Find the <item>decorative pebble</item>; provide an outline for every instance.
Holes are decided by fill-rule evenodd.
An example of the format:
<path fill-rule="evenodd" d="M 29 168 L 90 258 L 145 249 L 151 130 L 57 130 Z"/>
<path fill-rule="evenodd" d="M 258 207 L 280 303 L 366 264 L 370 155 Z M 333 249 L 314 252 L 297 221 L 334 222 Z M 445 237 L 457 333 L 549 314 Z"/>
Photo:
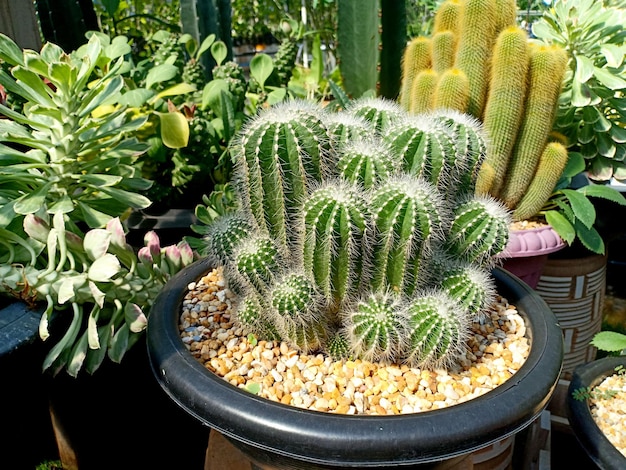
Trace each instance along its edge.
<path fill-rule="evenodd" d="M 189 284 L 189 290 L 183 301 L 179 330 L 184 344 L 188 347 L 192 355 L 208 369 L 234 385 L 249 390 L 251 384 L 258 384 L 251 389 L 259 389 L 258 396 L 285 404 L 318 411 L 345 414 L 397 414 L 421 412 L 455 405 L 484 394 L 505 382 L 522 366 L 531 350 L 524 322 L 515 307 L 502 298 L 491 308 L 491 313 L 480 318 L 473 326 L 473 333 L 467 342 L 467 351 L 450 370 L 424 370 L 403 365 L 388 365 L 359 360 L 334 361 L 322 355 L 304 355 L 283 342 L 258 340 L 255 344 L 250 344 L 247 330 L 231 321 L 234 295 L 226 286 L 220 269 L 215 269 L 198 281 Z"/>
<path fill-rule="evenodd" d="M 611 443 L 626 457 L 626 374 L 622 373 L 620 374 L 615 374 L 606 378 L 598 385 L 593 390 L 590 400 L 590 410 L 595 422 Z"/>

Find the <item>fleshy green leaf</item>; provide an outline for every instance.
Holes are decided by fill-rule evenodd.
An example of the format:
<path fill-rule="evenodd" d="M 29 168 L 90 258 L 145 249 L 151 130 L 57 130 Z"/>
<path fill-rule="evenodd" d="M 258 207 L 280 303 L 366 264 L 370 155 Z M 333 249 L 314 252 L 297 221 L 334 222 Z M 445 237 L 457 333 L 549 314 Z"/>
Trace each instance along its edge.
<path fill-rule="evenodd" d="M 268 79 L 272 72 L 274 68 L 273 62 L 271 58 L 266 54 L 261 53 L 256 55 L 251 59 L 250 64 L 250 74 L 259 84 L 263 88 L 267 79 Z"/>
<path fill-rule="evenodd" d="M 108 250 L 111 237 L 111 233 L 104 229 L 92 229 L 85 234 L 84 241 L 83 243 L 85 251 L 91 260 L 96 260 L 102 257 Z"/>
<path fill-rule="evenodd" d="M 167 113 L 159 113 L 161 128 L 161 135 L 164 145 L 174 149 L 186 147 L 189 139 L 189 125 L 187 120 L 183 114 L 179 112 L 171 112 Z"/>
<path fill-rule="evenodd" d="M 217 41 L 211 45 L 211 53 L 217 65 L 221 65 L 226 58 L 228 52 L 226 44 L 222 41 Z"/>
<path fill-rule="evenodd" d="M 14 41 L 4 34 L 0 32 L 0 59 L 10 64 L 15 65 L 24 65 L 23 59 L 22 50 Z"/>
<path fill-rule="evenodd" d="M 117 257 L 109 253 L 107 253 L 95 260 L 88 270 L 88 275 L 89 279 L 95 282 L 110 282 L 112 277 L 116 275 L 121 270 L 121 266 Z"/>
<path fill-rule="evenodd" d="M 150 69 L 147 75 L 146 80 L 146 88 L 152 88 L 156 84 L 164 82 L 172 79 L 176 76 L 178 72 L 178 68 L 174 65 L 170 64 L 162 64 Z"/>

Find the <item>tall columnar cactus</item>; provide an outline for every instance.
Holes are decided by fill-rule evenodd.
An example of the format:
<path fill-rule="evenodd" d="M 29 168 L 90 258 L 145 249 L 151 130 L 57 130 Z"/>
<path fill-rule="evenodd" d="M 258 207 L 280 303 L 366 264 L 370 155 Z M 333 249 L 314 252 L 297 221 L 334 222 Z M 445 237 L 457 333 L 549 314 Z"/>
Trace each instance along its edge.
<path fill-rule="evenodd" d="M 413 81 L 417 74 L 423 70 L 431 68 L 432 61 L 431 42 L 431 38 L 422 37 L 418 37 L 411 40 L 404 51 L 402 62 L 402 82 L 400 90 L 400 103 L 404 109 L 409 109 L 410 105 L 410 98 L 413 86 Z"/>
<path fill-rule="evenodd" d="M 537 184 L 531 184 L 534 178 L 540 178 L 545 184 L 548 180 L 538 174 L 538 162 L 548 143 L 548 135 L 552 128 L 567 62 L 565 50 L 534 45 L 529 39 L 525 30 L 516 25 L 516 2 L 512 0 L 445 0 L 435 12 L 435 27 L 432 36 L 412 39 L 411 43 L 430 45 L 430 63 L 413 72 L 403 75 L 403 89 L 410 87 L 413 93 L 403 96 L 400 103 L 403 108 L 413 113 L 452 109 L 469 114 L 484 123 L 488 146 L 476 180 L 475 193 L 499 198 L 513 211 L 515 221 L 524 213 L 531 217 L 528 204 L 522 212 L 514 210 L 530 186 L 537 188 Z M 553 190 L 554 186 L 541 193 L 545 200 L 539 201 L 536 196 L 529 195 L 538 211 L 545 205 Z"/>
<path fill-rule="evenodd" d="M 418 117 L 409 115 L 386 99 L 359 99 L 338 114 L 349 118 L 317 114 L 303 101 L 259 113 L 241 132 L 231 151 L 239 172 L 236 187 L 242 201 L 239 215 L 218 218 L 206 233 L 211 253 L 220 250 L 228 282 L 241 297 L 234 317 L 253 333 L 269 340 L 279 337 L 305 352 L 324 351 L 333 357 L 402 362 L 433 368 L 450 363 L 461 349 L 471 319 L 480 315 L 493 302 L 493 282 L 489 271 L 507 240 L 510 213 L 493 201 L 473 196 L 476 170 L 483 157 L 486 144 L 482 126 L 477 120 L 456 111 L 439 111 Z M 268 212 L 276 201 L 282 201 L 285 217 L 273 219 Z M 304 171 L 319 150 L 321 172 Z M 302 188 L 297 197 L 287 198 L 294 181 Z M 310 133 L 311 122 L 318 122 L 321 135 Z M 320 150 L 320 143 L 329 141 L 328 149 Z M 247 236 L 240 236 L 244 227 L 249 227 Z"/>

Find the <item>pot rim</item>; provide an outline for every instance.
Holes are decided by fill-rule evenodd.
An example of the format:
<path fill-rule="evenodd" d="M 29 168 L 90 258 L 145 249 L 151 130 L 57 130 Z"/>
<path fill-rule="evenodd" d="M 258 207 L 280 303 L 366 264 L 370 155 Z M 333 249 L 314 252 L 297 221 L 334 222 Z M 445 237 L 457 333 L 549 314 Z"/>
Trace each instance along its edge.
<path fill-rule="evenodd" d="M 527 321 L 527 330 L 532 339 L 530 352 L 526 361 L 513 377 L 483 396 L 447 408 L 420 413 L 385 416 L 333 414 L 302 409 L 261 398 L 234 386 L 206 369 L 189 353 L 178 332 L 179 306 L 190 282 L 197 280 L 216 264 L 208 258 L 204 258 L 183 269 L 164 286 L 153 305 L 147 327 L 148 354 L 155 377 L 170 398 L 203 423 L 219 431 L 234 442 L 312 464 L 353 466 L 362 468 L 402 462 L 402 465 L 431 462 L 464 454 L 484 447 L 518 432 L 534 421 L 546 406 L 556 386 L 561 371 L 563 354 L 563 337 L 556 318 L 547 305 L 532 289 L 501 268 L 493 270 L 500 294 L 516 305 Z"/>
<path fill-rule="evenodd" d="M 591 413 L 589 399 L 580 401 L 573 398 L 573 392 L 581 388 L 594 387 L 607 377 L 615 374 L 615 368 L 620 365 L 626 366 L 626 356 L 608 356 L 578 366 L 574 369 L 567 396 L 567 405 L 568 419 L 576 437 L 591 459 L 600 468 L 604 470 L 616 470 L 623 469 L 626 462 L 626 458 L 619 451 L 608 439 L 596 423 Z"/>

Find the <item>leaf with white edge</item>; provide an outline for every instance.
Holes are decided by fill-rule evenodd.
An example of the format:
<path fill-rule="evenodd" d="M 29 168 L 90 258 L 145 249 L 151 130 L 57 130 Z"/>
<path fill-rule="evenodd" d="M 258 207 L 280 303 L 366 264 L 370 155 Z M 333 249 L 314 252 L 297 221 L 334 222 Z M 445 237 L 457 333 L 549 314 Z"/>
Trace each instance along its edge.
<path fill-rule="evenodd" d="M 57 299 L 58 303 L 61 305 L 74 298 L 75 294 L 75 287 L 73 278 L 65 278 L 61 283 L 58 290 Z"/>
<path fill-rule="evenodd" d="M 79 372 L 82 367 L 87 354 L 88 346 L 87 332 L 85 332 L 78 342 L 75 343 L 73 348 L 71 352 L 71 357 L 69 358 L 69 362 L 66 367 L 67 374 L 73 377 L 77 377 Z"/>
<path fill-rule="evenodd" d="M 128 349 L 128 345 L 130 332 L 128 324 L 124 323 L 115 333 L 111 341 L 111 342 L 108 354 L 110 359 L 114 362 L 119 363 Z"/>
<path fill-rule="evenodd" d="M 601 331 L 594 335 L 591 344 L 600 350 L 610 352 L 618 352 L 626 349 L 626 335 L 615 331 Z"/>
<path fill-rule="evenodd" d="M 106 345 L 97 349 L 93 349 L 88 351 L 86 360 L 84 366 L 87 373 L 91 374 L 97 370 L 102 363 L 106 355 L 107 348 L 112 330 L 112 326 L 106 325 L 98 329 L 101 344 Z"/>
<path fill-rule="evenodd" d="M 93 300 L 96 304 L 98 307 L 103 308 L 106 295 L 105 293 L 100 290 L 94 282 L 90 281 L 89 280 L 88 284 Z"/>
<path fill-rule="evenodd" d="M 620 90 L 626 88 L 626 81 L 617 75 L 605 69 L 596 67 L 594 70 L 594 74 L 597 79 L 608 88 L 612 90 Z"/>
<path fill-rule="evenodd" d="M 23 57 L 22 50 L 14 41 L 4 34 L 0 32 L 0 59 L 12 65 L 23 64 Z"/>
<path fill-rule="evenodd" d="M 88 319 L 87 332 L 88 343 L 90 349 L 100 349 L 100 342 L 98 332 L 97 321 L 99 312 L 100 312 L 99 308 L 95 307 L 91 312 Z"/>
<path fill-rule="evenodd" d="M 92 229 L 85 234 L 83 245 L 86 253 L 92 261 L 101 258 L 108 250 L 111 238 L 111 233 L 104 229 Z"/>
<path fill-rule="evenodd" d="M 126 248 L 126 238 L 122 224 L 119 217 L 115 217 L 108 222 L 106 226 L 106 230 L 110 232 L 111 235 L 110 242 L 113 246 L 124 249 Z"/>
<path fill-rule="evenodd" d="M 107 252 L 106 254 L 95 260 L 88 270 L 88 278 L 95 282 L 110 282 L 112 277 L 119 273 L 121 269 L 120 263 L 117 257 Z"/>
<path fill-rule="evenodd" d="M 182 148 L 187 146 L 189 139 L 189 125 L 187 120 L 183 114 L 179 112 L 170 112 L 168 113 L 159 113 L 161 128 L 161 137 L 165 146 L 174 149 Z"/>
<path fill-rule="evenodd" d="M 138 333 L 142 331 L 146 328 L 147 324 L 147 319 L 144 313 L 140 307 L 134 303 L 128 302 L 125 307 L 125 318 L 126 322 L 129 326 L 130 331 L 134 333 Z"/>

